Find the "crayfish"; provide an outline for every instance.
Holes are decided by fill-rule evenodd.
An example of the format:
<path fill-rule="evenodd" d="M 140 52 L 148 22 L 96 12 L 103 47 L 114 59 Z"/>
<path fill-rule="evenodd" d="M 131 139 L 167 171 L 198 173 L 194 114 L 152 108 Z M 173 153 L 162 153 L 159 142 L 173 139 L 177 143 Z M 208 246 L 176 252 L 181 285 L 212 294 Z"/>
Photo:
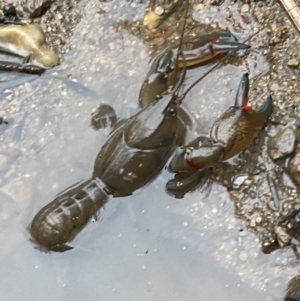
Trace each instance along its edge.
<path fill-rule="evenodd" d="M 222 32 L 204 36 L 197 40 L 184 41 L 183 30 L 178 49 L 168 48 L 155 58 L 140 92 L 139 101 L 141 111 L 126 120 L 121 120 L 115 123 L 108 139 L 101 149 L 96 158 L 92 177 L 65 190 L 36 214 L 29 227 L 32 240 L 45 250 L 62 252 L 72 248 L 68 243 L 73 240 L 76 236 L 108 201 L 110 197 L 120 197 L 129 196 L 137 190 L 151 182 L 157 177 L 173 155 L 168 168 L 180 178 L 180 184 L 177 177 L 167 183 L 167 191 L 173 194 L 180 193 L 183 188 L 186 192 L 194 188 L 206 184 L 207 169 L 221 160 L 226 160 L 243 150 L 252 140 L 262 128 L 272 112 L 273 104 L 270 96 L 257 113 L 252 109 L 247 100 L 249 85 L 248 75 L 243 75 L 234 106 L 220 116 L 213 127 L 210 137 L 198 138 L 190 144 L 184 147 L 187 128 L 181 115 L 181 105 L 187 92 L 180 94 L 180 89 L 184 81 L 187 66 L 193 66 L 211 59 L 220 53 L 249 48 L 246 44 L 237 42 L 236 38 L 228 32 Z M 96 119 L 93 115 L 93 122 L 101 121 L 102 117 L 100 109 Z M 112 116 L 106 104 L 104 115 Z M 117 118 L 109 118 L 113 121 Z"/>

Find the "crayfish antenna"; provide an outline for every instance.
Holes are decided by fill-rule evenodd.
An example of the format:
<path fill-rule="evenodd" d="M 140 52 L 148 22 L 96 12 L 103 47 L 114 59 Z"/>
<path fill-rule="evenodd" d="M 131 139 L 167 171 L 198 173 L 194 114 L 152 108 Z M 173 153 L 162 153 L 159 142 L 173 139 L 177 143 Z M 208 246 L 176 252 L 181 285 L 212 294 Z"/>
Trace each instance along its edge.
<path fill-rule="evenodd" d="M 187 5 L 186 9 L 185 16 L 181 33 L 180 40 L 177 53 L 175 60 L 175 65 L 174 74 L 175 74 L 173 82 L 173 86 L 176 88 L 172 89 L 176 92 L 183 82 L 186 74 L 186 64 L 184 55 L 182 50 L 182 46 L 184 38 L 184 35 L 187 17 L 189 6 L 189 1 L 187 1 Z M 183 70 L 181 74 L 180 79 L 176 84 L 178 68 L 178 63 L 180 54 L 183 58 Z"/>

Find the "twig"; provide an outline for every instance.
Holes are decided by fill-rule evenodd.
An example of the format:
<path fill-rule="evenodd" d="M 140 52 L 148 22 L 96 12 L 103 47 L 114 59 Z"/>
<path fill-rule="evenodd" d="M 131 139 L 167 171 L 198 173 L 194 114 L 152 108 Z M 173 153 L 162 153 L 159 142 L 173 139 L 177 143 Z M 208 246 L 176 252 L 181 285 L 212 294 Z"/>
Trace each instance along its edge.
<path fill-rule="evenodd" d="M 300 33 L 300 10 L 296 3 L 295 4 L 294 0 L 279 0 L 279 1 L 285 10 L 293 24 L 296 30 Z"/>

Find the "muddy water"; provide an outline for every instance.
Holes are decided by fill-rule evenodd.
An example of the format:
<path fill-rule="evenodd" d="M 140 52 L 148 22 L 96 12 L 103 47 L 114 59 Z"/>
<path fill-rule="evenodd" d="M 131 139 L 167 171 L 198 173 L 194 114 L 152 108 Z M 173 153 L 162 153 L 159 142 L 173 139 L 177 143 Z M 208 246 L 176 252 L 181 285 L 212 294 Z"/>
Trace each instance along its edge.
<path fill-rule="evenodd" d="M 113 29 L 114 23 L 121 20 L 143 18 L 145 4 L 132 4 L 116 0 L 101 5 L 106 12 L 103 16 L 95 13 L 99 7 L 98 1 L 86 1 L 84 16 L 74 32 L 71 50 L 63 57 L 61 66 L 38 78 L 18 76 L 17 80 L 27 82 L 15 87 L 7 85 L 2 91 L 1 114 L 7 116 L 10 125 L 1 127 L 0 162 L 0 239 L 1 243 L 0 254 L 0 290 L 3 300 L 103 300 L 161 300 L 279 300 L 284 294 L 286 278 L 282 276 L 280 284 L 262 285 L 263 274 L 259 265 L 268 261 L 270 270 L 279 256 L 263 256 L 253 234 L 240 235 L 242 223 L 234 218 L 233 207 L 225 190 L 215 185 L 209 198 L 198 192 L 190 194 L 182 200 L 177 200 L 165 194 L 164 187 L 167 174 L 163 174 L 156 180 L 130 197 L 111 200 L 100 214 L 98 220 L 92 223 L 72 242 L 73 250 L 62 254 L 47 254 L 35 249 L 29 238 L 26 228 L 36 212 L 66 187 L 91 176 L 95 157 L 106 139 L 108 131 L 95 132 L 90 126 L 90 112 L 101 103 L 109 103 L 125 116 L 132 113 L 137 107 L 139 89 L 148 69 L 149 50 L 140 39 L 125 31 L 117 32 Z M 259 51 L 250 53 L 239 65 L 227 64 L 203 80 L 186 98 L 184 105 L 191 113 L 197 126 L 197 132 L 207 133 L 215 118 L 231 104 L 242 73 L 249 70 L 252 77 L 268 71 L 268 65 L 263 54 Z M 215 14 L 222 27 L 230 26 L 224 20 L 224 15 L 214 7 L 210 11 L 200 13 L 195 10 L 195 16 L 201 23 L 208 23 Z M 255 27 L 248 26 L 235 33 L 244 40 Z M 205 71 L 196 69 L 189 72 L 188 83 Z M 243 277 L 244 270 L 235 269 L 240 264 L 248 269 L 249 277 Z M 244 254 L 238 249 L 242 245 L 244 249 Z M 251 246 L 252 253 L 246 251 Z M 263 97 L 256 102 L 262 103 Z"/>

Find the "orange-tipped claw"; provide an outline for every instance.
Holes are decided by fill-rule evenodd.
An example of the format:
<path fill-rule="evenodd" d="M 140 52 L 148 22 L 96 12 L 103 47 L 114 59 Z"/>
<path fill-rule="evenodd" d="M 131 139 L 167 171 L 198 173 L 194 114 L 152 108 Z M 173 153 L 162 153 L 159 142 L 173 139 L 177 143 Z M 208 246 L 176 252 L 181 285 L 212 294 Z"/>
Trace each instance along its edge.
<path fill-rule="evenodd" d="M 236 97 L 234 106 L 231 107 L 216 120 L 212 127 L 210 135 L 213 142 L 224 146 L 224 155 L 223 160 L 226 160 L 236 155 L 245 149 L 252 141 L 259 132 L 264 126 L 273 111 L 273 104 L 272 97 L 268 96 L 267 100 L 262 105 L 259 110 L 253 110 L 251 105 L 248 102 L 248 97 L 249 83 L 248 74 L 244 74 L 241 80 Z"/>
<path fill-rule="evenodd" d="M 267 120 L 271 115 L 273 111 L 274 107 L 273 102 L 273 100 L 270 94 L 257 112 L 263 116 L 264 116 L 265 120 Z"/>
<path fill-rule="evenodd" d="M 249 76 L 247 73 L 243 75 L 240 81 L 240 82 L 235 99 L 235 103 L 234 106 L 238 108 L 242 108 L 248 110 L 252 110 L 252 106 L 251 105 L 248 101 L 249 85 Z"/>

